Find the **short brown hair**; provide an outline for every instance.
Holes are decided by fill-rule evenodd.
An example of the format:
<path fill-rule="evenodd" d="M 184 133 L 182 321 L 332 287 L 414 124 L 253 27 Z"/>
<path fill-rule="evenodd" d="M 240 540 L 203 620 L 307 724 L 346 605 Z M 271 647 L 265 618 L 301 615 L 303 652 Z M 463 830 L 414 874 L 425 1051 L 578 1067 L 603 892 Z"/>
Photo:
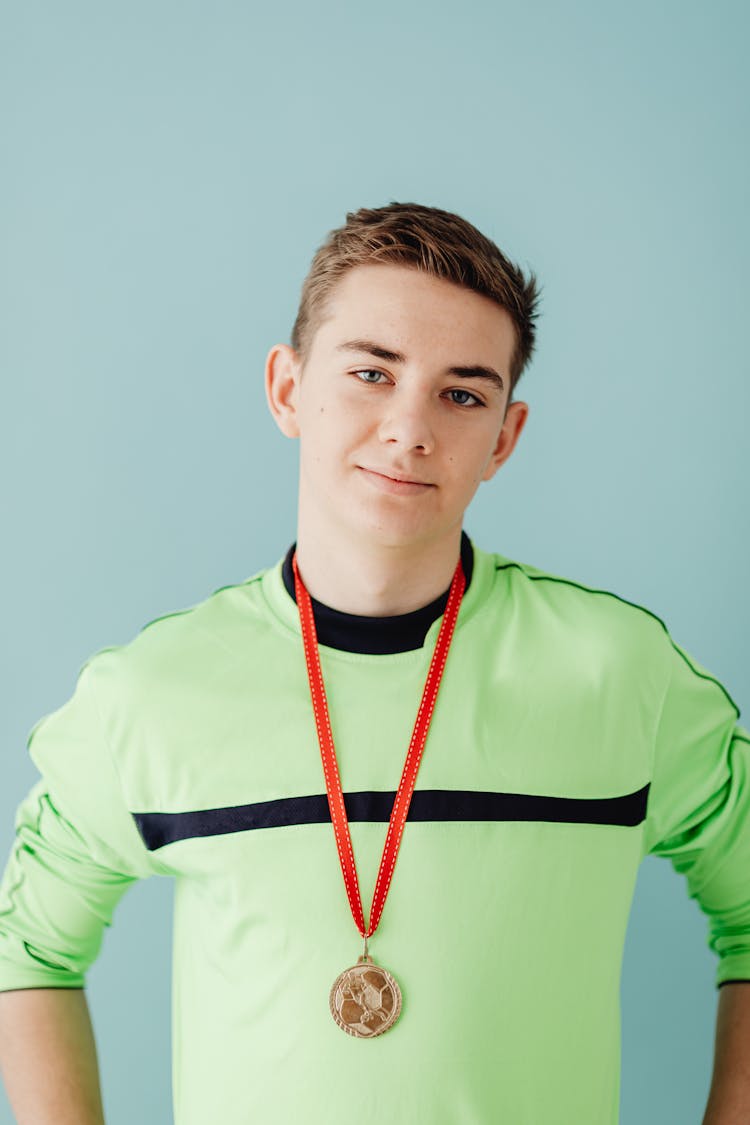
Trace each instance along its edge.
<path fill-rule="evenodd" d="M 300 354 L 304 366 L 315 333 L 325 317 L 326 303 L 335 286 L 348 270 L 358 265 L 381 263 L 402 264 L 453 282 L 490 298 L 507 311 L 515 325 L 517 338 L 510 369 L 511 396 L 535 348 L 537 305 L 540 293 L 535 274 L 531 271 L 527 280 L 521 270 L 504 255 L 497 245 L 466 220 L 451 212 L 425 205 L 393 202 L 376 209 L 363 208 L 347 213 L 345 225 L 331 231 L 317 250 L 302 286 L 300 304 L 291 335 L 291 346 Z"/>

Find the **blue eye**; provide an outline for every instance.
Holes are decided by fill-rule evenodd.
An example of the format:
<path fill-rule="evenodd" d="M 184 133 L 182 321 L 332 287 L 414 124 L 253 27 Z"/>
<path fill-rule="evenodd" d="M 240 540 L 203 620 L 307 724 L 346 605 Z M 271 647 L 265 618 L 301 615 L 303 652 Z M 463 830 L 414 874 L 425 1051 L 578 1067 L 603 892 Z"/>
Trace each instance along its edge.
<path fill-rule="evenodd" d="M 450 395 L 468 396 L 469 399 L 473 400 L 473 406 L 484 406 L 485 404 L 479 400 L 476 396 L 465 390 L 459 389 L 453 389 L 446 393 Z M 466 400 L 460 401 L 453 399 L 454 403 L 459 406 L 470 405 Z"/>
<path fill-rule="evenodd" d="M 359 377 L 365 375 L 370 375 L 383 376 L 382 372 L 372 369 L 361 369 L 352 373 Z M 362 378 L 361 381 L 367 383 L 375 383 L 375 380 L 373 380 Z"/>

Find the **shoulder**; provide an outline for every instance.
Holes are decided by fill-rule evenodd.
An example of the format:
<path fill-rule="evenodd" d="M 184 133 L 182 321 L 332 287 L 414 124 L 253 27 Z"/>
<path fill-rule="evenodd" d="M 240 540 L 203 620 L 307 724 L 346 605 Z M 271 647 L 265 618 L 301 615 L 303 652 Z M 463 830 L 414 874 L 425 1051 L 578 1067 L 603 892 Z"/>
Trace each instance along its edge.
<path fill-rule="evenodd" d="M 667 653 L 673 644 L 668 626 L 661 616 L 652 609 L 606 586 L 584 582 L 576 577 L 555 572 L 494 552 L 491 556 L 496 573 L 496 591 L 499 598 L 507 600 L 513 611 L 538 642 L 568 648 L 571 660 L 582 652 L 617 653 L 642 659 L 648 655 L 663 671 L 670 658 Z"/>
<path fill-rule="evenodd" d="M 587 583 L 577 578 L 543 569 L 524 561 L 516 560 L 495 552 L 491 556 L 497 574 L 505 577 L 511 593 L 563 614 L 574 611 L 584 619 L 625 623 L 636 628 L 644 628 L 666 634 L 668 630 L 664 620 L 650 608 L 606 586 Z"/>
<path fill-rule="evenodd" d="M 221 586 L 195 603 L 167 612 L 145 621 L 127 641 L 99 648 L 82 666 L 79 674 L 97 684 L 97 691 L 115 690 L 119 696 L 155 683 L 163 687 L 171 682 L 185 684 L 217 673 L 225 661 L 236 659 L 240 635 L 246 645 L 247 637 L 262 631 L 265 615 L 261 593 L 261 580 L 266 572 L 265 568 L 239 582 Z"/>

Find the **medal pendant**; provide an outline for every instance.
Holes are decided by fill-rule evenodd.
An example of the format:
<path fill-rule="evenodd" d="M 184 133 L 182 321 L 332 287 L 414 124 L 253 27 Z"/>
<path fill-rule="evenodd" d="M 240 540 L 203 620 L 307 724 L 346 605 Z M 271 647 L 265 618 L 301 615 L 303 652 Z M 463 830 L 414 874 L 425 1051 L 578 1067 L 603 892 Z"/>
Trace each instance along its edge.
<path fill-rule="evenodd" d="M 369 956 L 361 955 L 355 965 L 344 970 L 336 979 L 330 991 L 329 1000 L 331 1013 L 338 1026 L 353 1037 L 371 1038 L 388 1030 L 397 1019 L 401 1009 L 401 991 L 395 979 L 383 968 L 373 963 Z"/>

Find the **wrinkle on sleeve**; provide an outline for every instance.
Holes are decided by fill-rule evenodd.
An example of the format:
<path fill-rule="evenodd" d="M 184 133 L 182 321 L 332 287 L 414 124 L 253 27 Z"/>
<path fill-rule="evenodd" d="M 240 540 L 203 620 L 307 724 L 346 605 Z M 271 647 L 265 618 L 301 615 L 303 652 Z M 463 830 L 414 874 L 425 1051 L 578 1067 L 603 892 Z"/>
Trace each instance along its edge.
<path fill-rule="evenodd" d="M 101 951 L 104 929 L 112 923 L 113 911 L 126 890 L 139 879 L 154 873 L 149 856 L 124 801 L 118 774 L 103 732 L 96 684 L 110 650 L 101 650 L 80 670 L 73 695 L 57 710 L 41 718 L 30 732 L 26 746 L 41 776 L 18 805 L 15 821 L 15 836 L 0 884 L 0 991 L 36 987 L 84 988 L 86 972 Z"/>
<path fill-rule="evenodd" d="M 741 712 L 723 685 L 669 636 L 669 676 L 656 732 L 653 773 L 646 822 L 645 853 L 668 858 L 676 871 L 686 877 L 689 896 L 695 900 L 708 919 L 708 947 L 719 957 L 715 979 L 717 987 L 730 980 L 750 980 L 750 732 L 737 722 Z"/>

